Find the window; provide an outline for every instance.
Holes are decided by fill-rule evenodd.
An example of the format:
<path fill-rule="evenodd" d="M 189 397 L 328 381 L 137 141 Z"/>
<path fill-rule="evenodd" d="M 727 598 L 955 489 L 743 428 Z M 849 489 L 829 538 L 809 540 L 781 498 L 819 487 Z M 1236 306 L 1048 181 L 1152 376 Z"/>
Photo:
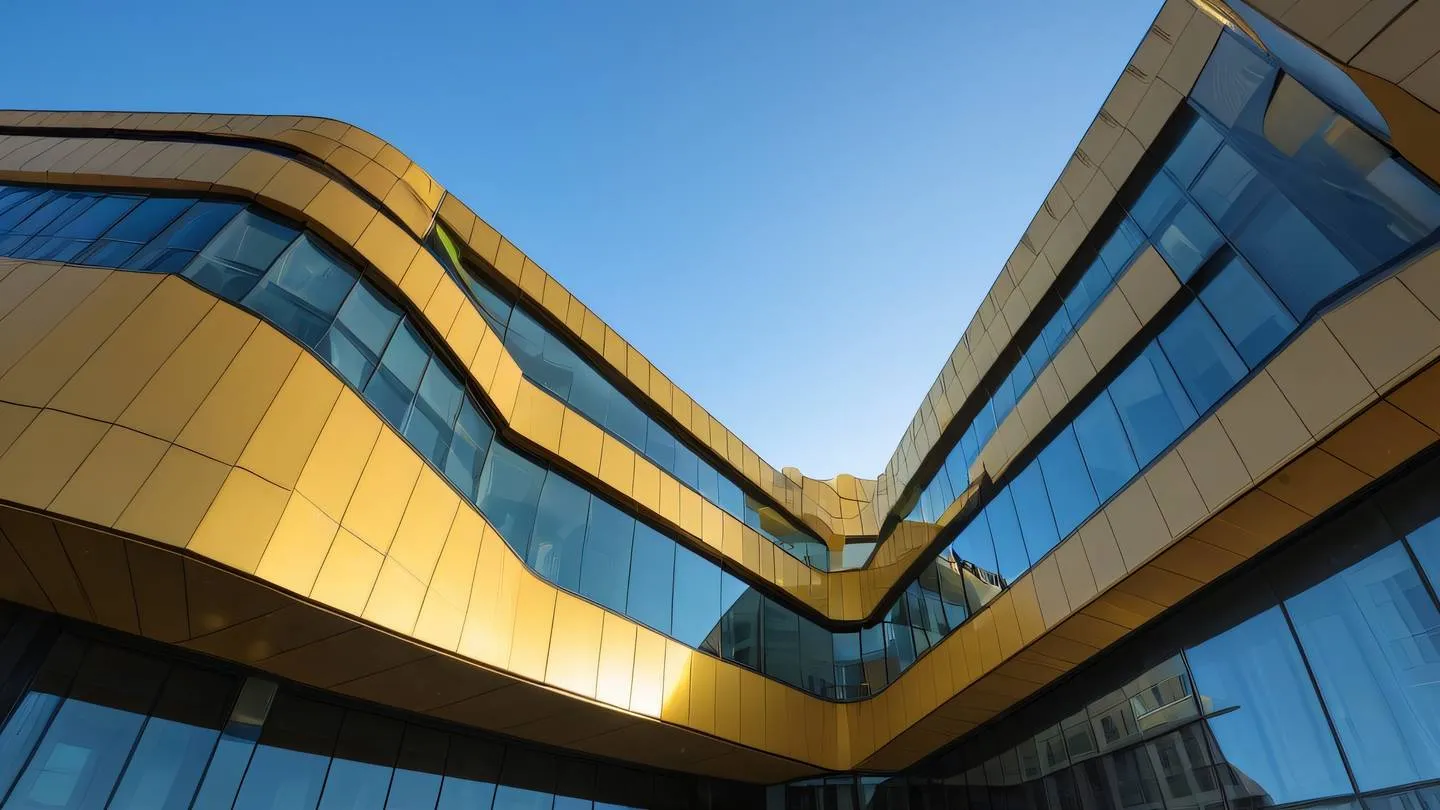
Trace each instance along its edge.
<path fill-rule="evenodd" d="M 447 478 L 473 502 L 478 498 L 478 481 L 485 457 L 493 437 L 493 429 L 478 411 L 472 401 L 466 398 L 461 404 L 453 435 L 447 451 L 443 469 Z"/>
<path fill-rule="evenodd" d="M 591 497 L 580 575 L 579 592 L 588 598 L 618 613 L 625 613 L 635 520 L 631 517 L 598 497 Z"/>
<path fill-rule="evenodd" d="M 722 621 L 722 657 L 729 660 L 758 671 L 760 667 L 760 614 L 761 596 L 742 581 L 722 571 L 722 603 L 724 610 Z"/>
<path fill-rule="evenodd" d="M 364 396 L 392 426 L 402 426 L 430 358 L 430 352 L 421 337 L 410 323 L 402 321 L 386 348 L 378 368 L 364 388 Z"/>
<path fill-rule="evenodd" d="M 635 449 L 643 451 L 649 419 L 631 401 L 617 394 L 612 400 L 606 417 L 605 428 L 612 434 L 631 445 Z"/>
<path fill-rule="evenodd" d="M 1340 251 L 1288 200 L 1272 189 L 1242 229 L 1234 238 L 1242 254 L 1271 287 L 1297 320 L 1303 320 L 1317 303 L 1355 278 L 1359 274 Z"/>
<path fill-rule="evenodd" d="M 189 807 L 226 718 L 225 713 L 237 685 L 232 677 L 177 665 L 172 671 L 108 807 L 114 810 L 183 810 Z"/>
<path fill-rule="evenodd" d="M 1100 257 L 1108 269 L 1112 279 L 1118 277 L 1145 242 L 1145 236 L 1134 220 L 1126 217 L 1118 224 L 1114 233 L 1101 248 Z"/>
<path fill-rule="evenodd" d="M 1164 165 L 1183 186 L 1189 187 L 1222 142 L 1222 137 L 1219 131 L 1203 117 L 1197 115 L 1192 122 L 1189 129 L 1177 144 Z"/>
<path fill-rule="evenodd" d="M 295 230 L 246 209 L 231 219 L 218 236 L 181 272 L 200 286 L 221 297 L 231 300 L 241 300 L 297 234 Z M 205 203 L 197 203 L 153 242 L 126 263 L 127 268 L 169 272 L 163 245 L 177 239 L 182 244 L 190 244 L 186 235 L 201 227 L 208 227 L 213 216 Z"/>
<path fill-rule="evenodd" d="M 1156 245 L 1159 252 L 1166 260 L 1181 281 L 1188 281 L 1222 243 L 1219 233 L 1200 210 L 1187 202 L 1163 228 L 1156 238 Z"/>
<path fill-rule="evenodd" d="M 213 248 L 219 243 L 212 241 L 218 232 L 242 210 L 240 204 L 207 200 L 193 204 L 161 234 L 127 260 L 123 266 L 129 269 L 163 273 L 187 272 L 203 266 L 190 264 L 193 257 L 208 244 Z M 215 287 L 207 286 L 210 275 L 189 276 L 203 287 L 231 300 L 240 300 L 254 282 L 254 276 L 264 271 L 278 254 L 296 235 L 296 231 L 256 217 L 257 221 L 265 223 L 264 229 L 274 228 L 274 243 L 263 247 L 256 244 L 260 229 L 250 232 L 250 245 L 234 256 L 221 251 L 224 258 L 237 260 L 246 271 L 233 285 L 219 284 Z M 262 263 L 252 265 L 246 264 L 251 260 Z"/>
<path fill-rule="evenodd" d="M 1029 569 L 1030 563 L 1010 487 L 998 491 L 983 511 L 993 539 L 999 574 L 1007 585 Z"/>
<path fill-rule="evenodd" d="M 307 346 L 316 346 L 326 332 L 344 300 L 356 282 L 356 276 L 348 267 L 334 259 L 308 236 L 304 235 L 290 244 L 256 287 L 243 299 L 243 303 Z"/>
<path fill-rule="evenodd" d="M 1084 463 L 1073 427 L 1067 427 L 1040 453 L 1039 460 L 1059 536 L 1066 537 L 1098 508 L 1097 496 Z M 1040 556 L 1031 548 L 1032 559 Z"/>
<path fill-rule="evenodd" d="M 1008 488 L 1013 497 L 1028 556 L 1032 563 L 1039 560 L 1060 540 L 1040 464 L 1038 460 L 1031 463 L 1017 475 Z"/>
<path fill-rule="evenodd" d="M 719 567 L 695 553 L 676 544 L 672 631 L 673 638 L 698 649 L 709 638 L 719 625 L 721 609 L 721 571 Z"/>
<path fill-rule="evenodd" d="M 53 235 L 33 238 L 21 248 L 25 255 L 32 258 L 64 262 L 72 261 L 97 238 L 137 205 L 140 201 L 139 196 L 105 195 L 97 199 L 86 209 L 77 213 L 57 228 L 52 226 Z"/>
<path fill-rule="evenodd" d="M 401 318 L 398 307 L 381 296 L 364 280 L 356 284 L 340 308 L 335 322 L 316 348 L 317 352 L 355 388 L 362 390 L 379 362 L 380 356 Z"/>
<path fill-rule="evenodd" d="M 494 443 L 487 457 L 479 483 L 478 508 L 509 546 L 523 559 L 527 557 L 528 543 L 534 525 L 539 497 L 546 474 L 545 469 L 517 454 L 501 443 Z"/>
<path fill-rule="evenodd" d="M 417 394 L 405 422 L 403 434 L 438 469 L 445 463 L 459 408 L 465 397 L 459 383 L 442 362 L 436 361 L 428 364 Z"/>
<path fill-rule="evenodd" d="M 974 583 L 985 575 L 998 576 L 1000 571 L 987 515 L 992 511 L 988 508 L 976 515 L 951 544 L 950 549 L 957 563 L 957 573 L 965 587 L 969 609 L 978 611 L 988 600 L 985 596 L 994 596 L 985 591 L 976 592 Z"/>
<path fill-rule="evenodd" d="M 386 810 L 409 810 L 413 808 L 433 808 L 438 800 L 448 747 L 447 734 L 411 725 L 406 727 L 386 800 Z"/>
<path fill-rule="evenodd" d="M 626 614 L 662 633 L 669 633 L 671 628 L 672 598 L 676 543 L 644 523 L 636 522 L 631 559 Z"/>
<path fill-rule="evenodd" d="M 1256 201 L 1274 192 L 1268 181 L 1261 179 L 1251 164 L 1232 147 L 1227 145 L 1221 148 L 1194 184 L 1192 192 L 1199 204 L 1226 233 L 1233 235 L 1250 218 Z"/>
<path fill-rule="evenodd" d="M 1335 743 L 1284 617 L 1276 606 L 1187 651 L 1201 705 L 1205 707 L 1221 757 L 1263 791 L 1275 805 L 1352 791 Z"/>
<path fill-rule="evenodd" d="M 234 806 L 235 810 L 269 810 L 274 807 L 315 807 L 319 799 L 334 748 L 343 712 L 337 707 L 300 698 L 285 692 L 280 692 L 265 724 Z"/>
<path fill-rule="evenodd" d="M 1187 392 L 1197 411 L 1205 411 L 1222 398 L 1249 370 L 1203 306 L 1193 302 L 1161 333 L 1158 339 L 1177 376 Z"/>
<path fill-rule="evenodd" d="M 442 782 L 437 810 L 471 810 L 491 807 L 495 792 L 495 785 L 500 776 L 500 765 L 504 750 L 501 746 L 480 740 L 454 735 L 450 739 L 444 777 Z"/>
<path fill-rule="evenodd" d="M 1171 214 L 1184 200 L 1183 193 L 1165 173 L 1157 173 L 1131 207 L 1131 213 L 1134 219 L 1147 234 L 1156 235 L 1161 227 L 1169 218 Z"/>
<path fill-rule="evenodd" d="M 1440 678 L 1440 616 L 1402 544 L 1394 543 L 1286 602 L 1295 630 L 1329 710 L 1359 788 L 1364 791 L 1440 778 L 1440 695 L 1434 687 Z"/>
<path fill-rule="evenodd" d="M 1235 36 L 1225 35 L 1220 37 L 1207 63 L 1191 92 L 1191 97 L 1226 126 L 1234 126 L 1241 118 L 1241 114 L 1257 95 L 1265 96 L 1261 91 L 1274 81 L 1275 69 Z"/>
<path fill-rule="evenodd" d="M 764 655 L 763 662 L 765 674 L 773 678 L 798 687 L 801 683 L 798 616 L 787 608 L 768 598 L 762 598 L 762 611 Z"/>
<path fill-rule="evenodd" d="M 319 810 L 382 810 L 392 779 L 393 769 L 399 752 L 404 725 L 398 721 L 361 711 L 347 711 L 325 781 Z"/>
<path fill-rule="evenodd" d="M 1127 368 L 1112 383 L 1108 390 L 1124 427 L 1139 466 L 1145 466 L 1174 441 L 1197 418 L 1197 414 L 1158 345 L 1152 344 Z"/>
<path fill-rule="evenodd" d="M 1296 328 L 1295 320 L 1270 290 L 1241 259 L 1233 258 L 1201 293 L 1201 299 L 1249 367 L 1254 368 Z"/>
<path fill-rule="evenodd" d="M 1094 401 L 1074 419 L 1074 431 L 1099 502 L 1105 502 L 1134 477 L 1139 468 L 1108 391 L 1101 391 Z"/>
<path fill-rule="evenodd" d="M 580 588 L 582 554 L 586 529 L 585 522 L 590 510 L 591 495 L 585 490 L 557 474 L 552 473 L 547 476 L 538 501 L 533 535 L 528 547 L 526 561 L 537 574 L 567 590 L 576 591 Z"/>

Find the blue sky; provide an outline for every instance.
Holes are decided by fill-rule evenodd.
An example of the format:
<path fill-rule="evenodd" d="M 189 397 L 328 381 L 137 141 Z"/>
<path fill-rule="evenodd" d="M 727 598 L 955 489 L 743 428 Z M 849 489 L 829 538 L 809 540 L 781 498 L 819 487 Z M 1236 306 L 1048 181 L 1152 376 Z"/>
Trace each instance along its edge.
<path fill-rule="evenodd" d="M 4 13 L 12 35 L 0 53 L 0 105 L 10 107 L 324 114 L 363 126 L 406 152 L 567 286 L 772 464 L 816 475 L 879 473 L 924 393 L 1158 9 L 1159 0 L 859 2 L 855 0 L 575 0 L 548 2 L 250 0 L 243 4 L 161 0 L 17 3 Z"/>

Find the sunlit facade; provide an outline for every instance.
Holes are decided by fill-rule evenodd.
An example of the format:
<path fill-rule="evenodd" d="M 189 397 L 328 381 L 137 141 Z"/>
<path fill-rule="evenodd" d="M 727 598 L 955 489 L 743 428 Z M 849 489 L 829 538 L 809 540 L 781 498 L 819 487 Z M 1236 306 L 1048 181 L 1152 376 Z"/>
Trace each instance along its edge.
<path fill-rule="evenodd" d="M 392 145 L 336 120 L 278 116 L 0 111 L 0 808 L 920 808 L 1220 810 L 1317 805 L 1378 810 L 1440 807 L 1440 433 L 1440 36 L 1433 4 L 1236 2 L 1167 1 L 955 347 L 881 475 L 818 480 L 771 467 L 568 291 Z"/>

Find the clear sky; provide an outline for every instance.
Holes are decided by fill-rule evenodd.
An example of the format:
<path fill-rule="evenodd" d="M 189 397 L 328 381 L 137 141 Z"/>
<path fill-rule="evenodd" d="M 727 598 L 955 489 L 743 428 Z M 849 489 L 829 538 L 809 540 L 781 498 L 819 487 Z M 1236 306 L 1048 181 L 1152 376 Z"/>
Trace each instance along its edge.
<path fill-rule="evenodd" d="M 879 474 L 926 390 L 1159 8 L 1159 0 L 934 0 L 898 3 L 854 0 L 421 0 L 248 0 L 241 4 L 184 0 L 12 2 L 3 13 L 11 35 L 0 50 L 0 107 L 312 114 L 354 122 L 398 146 L 562 282 L 774 466 L 796 466 L 816 477 Z"/>

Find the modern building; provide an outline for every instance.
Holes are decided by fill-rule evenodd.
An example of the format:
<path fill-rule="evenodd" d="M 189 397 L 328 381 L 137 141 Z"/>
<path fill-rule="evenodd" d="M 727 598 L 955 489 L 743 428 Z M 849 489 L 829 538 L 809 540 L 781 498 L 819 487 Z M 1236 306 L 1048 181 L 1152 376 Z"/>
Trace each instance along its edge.
<path fill-rule="evenodd" d="M 690 807 L 1242 810 L 1275 805 L 1407 810 L 1440 807 L 1440 368 L 1440 0 L 1168 0 L 944 365 L 882 475 L 816 480 L 768 465 L 586 306 L 394 147 L 334 120 L 282 116 L 8 111 L 0 114 L 0 722 L 0 808 L 686 808 Z"/>

